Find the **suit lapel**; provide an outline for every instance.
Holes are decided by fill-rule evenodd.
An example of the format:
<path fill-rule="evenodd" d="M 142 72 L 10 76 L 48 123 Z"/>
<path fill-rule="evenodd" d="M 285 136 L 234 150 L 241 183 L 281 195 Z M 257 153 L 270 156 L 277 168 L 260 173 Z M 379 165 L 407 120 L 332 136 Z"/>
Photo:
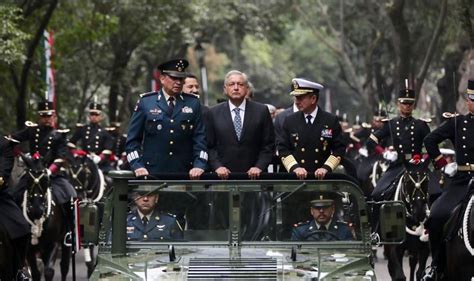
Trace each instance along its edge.
<path fill-rule="evenodd" d="M 249 120 L 254 120 L 253 111 L 251 111 L 251 106 L 249 100 L 248 102 L 247 100 L 246 105 L 244 112 L 243 124 L 240 141 L 243 141 L 247 130 L 250 125 L 251 121 L 250 123 Z"/>
<path fill-rule="evenodd" d="M 221 115 L 222 116 L 224 120 L 222 121 L 226 124 L 230 124 L 231 128 L 232 128 L 233 134 L 232 134 L 235 141 L 238 142 L 237 136 L 235 130 L 231 113 L 228 101 L 227 100 L 222 108 L 223 111 Z"/>

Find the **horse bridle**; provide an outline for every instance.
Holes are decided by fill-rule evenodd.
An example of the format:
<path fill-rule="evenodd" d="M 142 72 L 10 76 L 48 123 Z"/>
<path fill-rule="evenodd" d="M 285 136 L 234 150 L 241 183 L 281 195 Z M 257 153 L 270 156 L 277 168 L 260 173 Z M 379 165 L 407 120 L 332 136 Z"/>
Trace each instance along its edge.
<path fill-rule="evenodd" d="M 31 171 L 32 170 L 28 170 L 28 174 L 33 181 L 32 185 L 28 188 L 28 189 L 33 191 L 35 186 L 37 186 L 39 189 L 41 193 L 41 195 L 45 193 L 45 189 L 44 191 L 43 188 L 40 183 L 42 178 L 47 175 L 47 173 L 44 169 L 43 172 L 39 177 L 35 177 Z M 39 195 L 35 193 L 31 195 L 34 197 L 38 197 Z M 49 183 L 49 178 L 48 181 Z"/>
<path fill-rule="evenodd" d="M 423 191 L 422 187 L 422 183 L 427 179 L 427 174 L 425 174 L 421 181 L 416 181 L 408 171 L 407 173 L 406 173 L 413 184 L 414 186 L 414 188 L 411 194 L 407 194 L 405 191 L 405 188 L 402 189 L 402 193 L 407 200 L 408 203 L 410 203 L 412 199 L 425 200 L 427 199 L 427 192 Z M 419 197 L 415 198 L 415 196 L 417 193 L 417 192 L 422 195 Z"/>
<path fill-rule="evenodd" d="M 69 168 L 69 171 L 71 175 L 72 180 L 79 186 L 82 186 L 84 190 L 87 187 L 88 183 L 88 175 L 92 173 L 91 172 L 89 168 L 83 163 L 81 163 L 76 173 L 74 172 L 72 168 Z M 86 174 L 86 179 L 85 183 L 81 183 L 78 176 L 84 170 Z"/>

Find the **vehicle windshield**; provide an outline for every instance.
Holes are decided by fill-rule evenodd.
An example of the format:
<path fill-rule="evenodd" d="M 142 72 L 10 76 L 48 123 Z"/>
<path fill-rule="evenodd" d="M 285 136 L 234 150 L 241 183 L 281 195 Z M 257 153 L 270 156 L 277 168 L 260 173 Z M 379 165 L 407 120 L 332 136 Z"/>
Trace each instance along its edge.
<path fill-rule="evenodd" d="M 301 243 L 314 242 L 350 241 L 362 240 L 361 215 L 366 213 L 361 192 L 354 184 L 346 181 L 302 181 L 217 181 L 211 182 L 189 181 L 161 181 L 136 182 L 130 185 L 128 196 L 128 204 L 126 228 L 128 244 L 132 245 L 137 242 L 167 242 L 171 241 L 191 243 L 208 242 L 220 242 L 227 244 L 238 243 L 242 245 L 268 241 L 279 242 L 295 242 Z M 363 218 L 362 223 L 368 223 Z"/>

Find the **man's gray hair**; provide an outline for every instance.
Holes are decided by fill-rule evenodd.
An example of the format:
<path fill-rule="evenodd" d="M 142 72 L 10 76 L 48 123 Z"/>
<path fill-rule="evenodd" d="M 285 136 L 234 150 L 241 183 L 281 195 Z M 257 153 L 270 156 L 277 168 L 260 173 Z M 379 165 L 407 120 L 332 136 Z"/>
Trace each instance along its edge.
<path fill-rule="evenodd" d="M 228 81 L 229 77 L 233 75 L 240 75 L 244 77 L 244 81 L 248 88 L 249 84 L 249 83 L 247 75 L 243 72 L 236 70 L 231 70 L 225 75 L 224 86 L 226 86 Z"/>

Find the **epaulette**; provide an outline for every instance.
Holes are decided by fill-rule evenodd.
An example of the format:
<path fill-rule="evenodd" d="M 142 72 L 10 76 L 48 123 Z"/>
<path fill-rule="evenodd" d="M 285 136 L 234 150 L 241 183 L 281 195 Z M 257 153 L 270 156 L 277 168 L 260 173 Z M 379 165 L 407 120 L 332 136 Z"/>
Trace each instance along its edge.
<path fill-rule="evenodd" d="M 364 122 L 362 123 L 362 127 L 368 129 L 372 127 L 372 125 L 368 123 Z"/>
<path fill-rule="evenodd" d="M 301 222 L 294 224 L 294 227 L 298 227 L 309 224 L 310 222 L 311 221 L 307 221 L 305 222 Z"/>
<path fill-rule="evenodd" d="M 105 130 L 108 131 L 114 131 L 117 129 L 114 127 L 105 127 Z"/>
<path fill-rule="evenodd" d="M 461 114 L 457 113 L 444 112 L 442 115 L 444 119 L 445 117 L 446 119 L 451 118 L 456 116 L 458 116 Z"/>
<path fill-rule="evenodd" d="M 57 129 L 57 133 L 58 132 L 62 134 L 65 134 L 69 132 L 71 130 L 66 128 L 64 129 Z"/>
<path fill-rule="evenodd" d="M 385 118 L 380 121 L 385 122 L 392 120 L 389 118 Z"/>
<path fill-rule="evenodd" d="M 38 125 L 39 124 L 30 121 L 26 121 L 25 124 L 27 127 L 37 127 Z"/>
<path fill-rule="evenodd" d="M 433 120 L 430 118 L 422 118 L 418 119 L 426 123 L 429 123 Z"/>
<path fill-rule="evenodd" d="M 153 95 L 159 93 L 154 91 L 153 92 L 149 92 L 140 94 L 140 98 L 141 98 Z"/>
<path fill-rule="evenodd" d="M 76 123 L 76 127 L 83 127 L 86 125 L 81 123 Z"/>

